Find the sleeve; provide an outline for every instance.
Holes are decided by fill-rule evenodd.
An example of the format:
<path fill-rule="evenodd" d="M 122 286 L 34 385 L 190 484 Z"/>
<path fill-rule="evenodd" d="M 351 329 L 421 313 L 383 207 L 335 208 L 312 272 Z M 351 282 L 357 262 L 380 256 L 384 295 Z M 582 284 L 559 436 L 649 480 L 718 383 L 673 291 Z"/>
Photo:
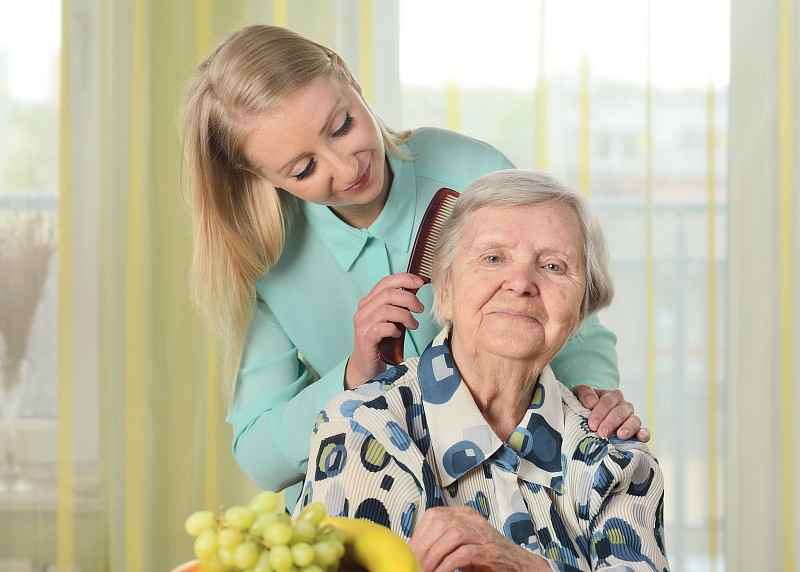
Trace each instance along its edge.
<path fill-rule="evenodd" d="M 372 433 L 352 419 L 338 419 L 328 422 L 321 422 L 312 438 L 310 459 L 302 494 L 293 514 L 296 518 L 303 506 L 315 501 L 324 503 L 330 515 L 366 519 L 386 526 L 408 541 L 424 505 L 419 482 L 404 465 L 391 455 Z"/>
<path fill-rule="evenodd" d="M 570 338 L 563 348 L 553 359 L 550 364 L 558 380 L 566 386 L 571 389 L 580 384 L 586 384 L 598 389 L 613 389 L 619 387 L 619 373 L 615 346 L 616 342 L 616 336 L 602 325 L 596 315 L 592 315 L 585 320 L 580 330 Z"/>
<path fill-rule="evenodd" d="M 301 481 L 306 470 L 310 438 L 318 413 L 335 394 L 343 390 L 345 360 L 319 378 L 301 358 L 296 347 L 285 333 L 265 302 L 258 298 L 254 315 L 247 334 L 233 402 L 226 419 L 233 429 L 233 454 L 243 472 L 257 485 L 265 489 L 278 491 Z"/>
<path fill-rule="evenodd" d="M 663 474 L 655 458 L 648 452 L 641 449 L 634 449 L 624 453 L 611 453 L 616 458 L 599 465 L 595 476 L 593 490 L 600 491 L 603 483 L 613 481 L 612 471 L 621 470 L 614 487 L 609 487 L 604 498 L 600 499 L 598 509 L 589 529 L 589 545 L 592 570 L 616 571 L 669 571 L 669 565 L 665 551 L 663 514 L 664 492 Z"/>

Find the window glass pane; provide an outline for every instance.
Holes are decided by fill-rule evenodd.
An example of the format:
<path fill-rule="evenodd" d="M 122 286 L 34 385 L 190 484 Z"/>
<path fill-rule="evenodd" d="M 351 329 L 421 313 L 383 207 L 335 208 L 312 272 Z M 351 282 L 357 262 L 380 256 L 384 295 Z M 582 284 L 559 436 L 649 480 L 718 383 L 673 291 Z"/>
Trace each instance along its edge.
<path fill-rule="evenodd" d="M 17 562 L 23 565 L 34 555 L 50 554 L 52 550 L 41 551 L 39 543 L 51 528 L 50 520 L 39 518 L 54 510 L 54 477 L 58 408 L 58 311 L 57 226 L 59 138 L 60 1 L 54 0 L 34 0 L 22 3 L 3 2 L 0 8 L 5 16 L 0 19 L 0 516 L 0 570 Z"/>
<path fill-rule="evenodd" d="M 33 0 L 6 6 L 5 12 L 14 16 L 0 19 L 0 220 L 6 266 L 0 273 L 0 286 L 7 289 L 0 301 L 0 308 L 7 324 L 15 323 L 0 335 L 0 354 L 8 363 L 12 346 L 20 348 L 26 359 L 21 372 L 24 388 L 20 416 L 31 418 L 54 418 L 57 412 L 56 277 L 55 256 L 48 256 L 44 275 L 36 267 L 45 252 L 35 245 L 43 240 L 53 243 L 56 237 L 55 222 L 58 186 L 58 151 L 60 24 L 60 2 L 52 0 Z M 26 240 L 26 233 L 34 232 L 34 225 L 46 233 L 33 242 Z M 17 292 L 17 299 L 11 299 L 11 292 Z M 40 299 L 38 304 L 33 304 L 33 297 Z"/>

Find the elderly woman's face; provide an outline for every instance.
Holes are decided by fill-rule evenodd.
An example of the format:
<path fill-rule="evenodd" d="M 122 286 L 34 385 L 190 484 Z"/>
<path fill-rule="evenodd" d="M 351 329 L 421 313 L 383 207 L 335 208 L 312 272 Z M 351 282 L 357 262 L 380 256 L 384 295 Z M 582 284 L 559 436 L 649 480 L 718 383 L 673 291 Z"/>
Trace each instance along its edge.
<path fill-rule="evenodd" d="M 459 352 L 469 356 L 488 352 L 497 356 L 513 359 L 529 359 L 545 365 L 555 355 L 577 327 L 586 283 L 583 242 L 578 219 L 571 208 L 556 202 L 522 207 L 506 208 L 486 207 L 475 212 L 457 249 L 449 276 L 449 283 L 439 294 L 442 313 L 453 322 L 452 343 L 458 346 Z"/>

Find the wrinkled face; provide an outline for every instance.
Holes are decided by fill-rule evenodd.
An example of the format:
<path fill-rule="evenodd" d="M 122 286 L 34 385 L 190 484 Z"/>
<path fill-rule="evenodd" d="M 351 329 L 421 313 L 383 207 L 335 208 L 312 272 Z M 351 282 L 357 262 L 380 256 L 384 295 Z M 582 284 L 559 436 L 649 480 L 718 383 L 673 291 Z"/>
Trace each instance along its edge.
<path fill-rule="evenodd" d="M 349 214 L 361 212 L 375 201 L 379 213 L 389 187 L 389 178 L 386 166 L 384 144 L 379 127 L 360 96 L 357 85 L 320 77 L 286 98 L 275 110 L 255 120 L 255 128 L 245 140 L 244 151 L 249 161 L 274 185 L 303 200 L 330 207 L 349 223 Z"/>
<path fill-rule="evenodd" d="M 475 212 L 463 237 L 459 243 L 447 281 L 437 292 L 442 313 L 453 323 L 452 345 L 455 356 L 478 357 L 492 355 L 503 358 L 529 361 L 543 368 L 577 329 L 586 283 L 583 240 L 578 219 L 572 208 L 556 203 L 545 203 L 529 206 L 509 208 L 485 207 Z"/>

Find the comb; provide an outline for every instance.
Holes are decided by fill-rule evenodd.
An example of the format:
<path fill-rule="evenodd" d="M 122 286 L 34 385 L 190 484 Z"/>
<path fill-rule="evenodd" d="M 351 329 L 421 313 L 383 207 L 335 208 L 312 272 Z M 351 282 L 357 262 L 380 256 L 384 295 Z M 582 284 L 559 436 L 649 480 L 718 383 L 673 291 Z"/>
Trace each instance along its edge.
<path fill-rule="evenodd" d="M 426 210 L 421 221 L 415 240 L 410 259 L 407 272 L 422 278 L 424 284 L 431 283 L 433 250 L 447 220 L 451 214 L 459 193 L 449 188 L 441 188 L 434 196 Z M 400 331 L 400 336 L 396 338 L 391 337 L 385 338 L 379 343 L 379 355 L 384 362 L 390 365 L 397 365 L 403 361 L 405 328 L 402 324 L 395 324 Z M 415 295 L 418 289 L 409 289 Z"/>

